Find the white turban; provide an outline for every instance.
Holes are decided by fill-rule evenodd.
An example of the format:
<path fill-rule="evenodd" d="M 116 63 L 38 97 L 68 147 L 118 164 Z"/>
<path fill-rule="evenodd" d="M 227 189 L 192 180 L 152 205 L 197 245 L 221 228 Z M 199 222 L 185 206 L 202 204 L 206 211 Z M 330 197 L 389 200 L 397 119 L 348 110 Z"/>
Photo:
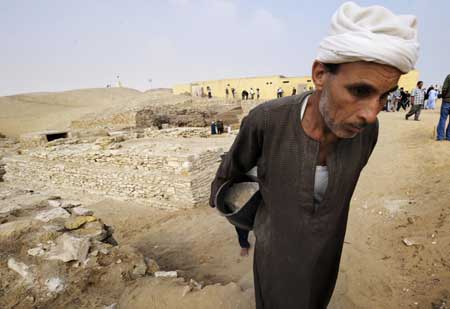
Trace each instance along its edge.
<path fill-rule="evenodd" d="M 367 61 L 390 65 L 399 69 L 401 72 L 406 73 L 413 69 L 417 60 L 419 51 L 419 44 L 417 38 L 417 21 L 415 16 L 411 15 L 396 15 L 384 7 L 378 6 L 372 6 L 364 8 L 359 6 L 353 2 L 346 2 L 336 11 L 332 18 L 329 36 L 325 37 L 321 43 L 318 51 L 317 60 L 324 63 L 342 63 L 360 61 Z"/>

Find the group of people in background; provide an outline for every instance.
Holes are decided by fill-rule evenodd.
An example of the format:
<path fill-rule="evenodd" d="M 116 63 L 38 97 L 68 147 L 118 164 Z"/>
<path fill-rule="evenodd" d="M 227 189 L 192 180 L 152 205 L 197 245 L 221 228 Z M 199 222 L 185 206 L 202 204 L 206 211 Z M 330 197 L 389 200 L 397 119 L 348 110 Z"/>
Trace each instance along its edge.
<path fill-rule="evenodd" d="M 216 121 L 212 121 L 211 124 L 211 134 L 213 135 L 217 134 L 221 134 L 225 133 L 225 129 L 226 127 L 227 133 L 231 133 L 231 126 L 229 125 L 225 127 L 223 121 L 222 120 L 218 120 Z"/>
<path fill-rule="evenodd" d="M 414 115 L 414 120 L 419 121 L 420 114 L 422 109 L 430 109 L 434 110 L 436 106 L 436 101 L 441 95 L 439 91 L 439 88 L 436 84 L 436 87 L 430 86 L 427 90 L 423 86 L 423 81 L 418 81 L 416 88 L 414 88 L 410 96 L 411 108 L 409 112 L 405 115 L 405 119 L 407 120 Z"/>
<path fill-rule="evenodd" d="M 246 100 L 251 99 L 249 100 L 254 100 L 256 95 L 256 99 L 259 100 L 260 98 L 260 89 L 258 88 L 256 88 L 256 92 L 253 88 L 250 88 L 250 92 L 245 89 L 243 90 L 241 94 L 242 100 Z M 226 90 L 226 96 L 227 100 L 229 98 L 228 94 L 229 92 L 227 87 Z M 234 91 L 235 91 L 234 88 L 230 88 L 232 89 L 233 99 L 235 98 Z"/>
<path fill-rule="evenodd" d="M 248 92 L 245 88 L 242 92 L 241 95 L 242 100 L 255 100 L 253 99 L 259 100 L 260 98 L 260 89 L 258 88 L 255 89 L 251 88 Z M 225 90 L 225 95 L 226 99 L 232 98 L 235 99 L 236 97 L 236 92 L 235 88 L 233 88 L 229 89 L 227 86 Z M 284 90 L 280 87 L 276 90 L 277 98 L 281 98 L 284 94 Z M 296 95 L 297 91 L 298 90 L 294 87 L 293 87 L 291 96 L 292 95 Z M 209 98 L 210 89 L 208 92 L 208 96 Z M 209 86 L 206 88 L 209 89 Z M 230 96 L 231 93 L 231 98 Z"/>
<path fill-rule="evenodd" d="M 405 112 L 407 107 L 410 106 L 410 110 L 405 115 L 406 120 L 413 116 L 415 121 L 419 121 L 420 114 L 422 109 L 434 110 L 436 107 L 436 102 L 438 98 L 442 98 L 442 102 L 439 121 L 437 127 L 437 140 L 440 141 L 446 140 L 450 142 L 450 73 L 446 78 L 441 88 L 436 85 L 432 85 L 425 89 L 423 81 L 418 81 L 416 87 L 412 90 L 411 94 L 405 91 L 403 87 L 389 94 L 387 102 L 384 108 L 385 111 L 390 112 L 400 111 L 401 107 Z M 449 123 L 447 124 L 448 119 Z"/>

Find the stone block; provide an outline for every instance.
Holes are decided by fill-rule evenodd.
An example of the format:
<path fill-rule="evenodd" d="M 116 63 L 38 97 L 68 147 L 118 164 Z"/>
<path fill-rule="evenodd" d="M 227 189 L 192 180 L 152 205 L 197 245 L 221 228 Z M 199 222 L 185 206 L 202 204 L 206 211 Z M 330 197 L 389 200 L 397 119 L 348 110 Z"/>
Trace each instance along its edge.
<path fill-rule="evenodd" d="M 87 238 L 81 238 L 75 237 L 65 233 L 56 239 L 56 246 L 52 247 L 48 253 L 46 259 L 51 260 L 60 260 L 64 262 L 67 262 L 75 260 L 81 262 L 85 262 L 90 246 L 90 240 Z"/>
<path fill-rule="evenodd" d="M 64 225 L 66 229 L 71 230 L 77 229 L 79 228 L 86 223 L 91 222 L 93 222 L 97 220 L 97 218 L 92 216 L 76 216 L 78 217 L 73 217 L 67 220 Z"/>
<path fill-rule="evenodd" d="M 54 209 L 42 211 L 38 213 L 35 217 L 35 219 L 45 222 L 49 222 L 50 221 L 59 218 L 68 218 L 70 217 L 70 213 L 69 213 L 65 210 L 61 208 L 54 208 Z"/>

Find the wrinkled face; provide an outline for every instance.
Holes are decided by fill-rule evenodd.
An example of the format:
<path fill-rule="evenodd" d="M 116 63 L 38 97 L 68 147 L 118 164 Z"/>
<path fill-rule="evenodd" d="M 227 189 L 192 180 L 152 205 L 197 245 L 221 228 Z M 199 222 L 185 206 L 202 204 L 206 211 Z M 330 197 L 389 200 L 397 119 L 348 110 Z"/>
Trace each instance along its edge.
<path fill-rule="evenodd" d="M 374 123 L 379 112 L 381 111 L 387 100 L 388 94 L 396 89 L 398 81 L 401 75 L 399 70 L 391 66 L 361 61 L 362 62 L 345 63 L 340 65 L 336 73 L 331 73 L 327 71 L 319 76 L 317 88 L 321 93 L 319 104 L 319 109 L 327 127 L 339 138 L 351 138 L 355 136 L 369 124 Z M 315 74 L 316 62 L 313 67 L 313 76 Z M 324 66 L 319 63 L 319 68 Z"/>

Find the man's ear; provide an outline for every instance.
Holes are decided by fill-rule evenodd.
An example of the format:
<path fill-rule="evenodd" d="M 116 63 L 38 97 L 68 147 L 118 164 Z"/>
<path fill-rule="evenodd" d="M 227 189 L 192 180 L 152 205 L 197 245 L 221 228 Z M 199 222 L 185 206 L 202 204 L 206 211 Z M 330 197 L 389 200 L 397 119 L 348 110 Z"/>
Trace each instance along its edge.
<path fill-rule="evenodd" d="M 329 72 L 328 71 L 324 64 L 318 61 L 314 61 L 312 68 L 312 79 L 314 83 L 316 91 L 317 90 L 322 90 Z"/>

